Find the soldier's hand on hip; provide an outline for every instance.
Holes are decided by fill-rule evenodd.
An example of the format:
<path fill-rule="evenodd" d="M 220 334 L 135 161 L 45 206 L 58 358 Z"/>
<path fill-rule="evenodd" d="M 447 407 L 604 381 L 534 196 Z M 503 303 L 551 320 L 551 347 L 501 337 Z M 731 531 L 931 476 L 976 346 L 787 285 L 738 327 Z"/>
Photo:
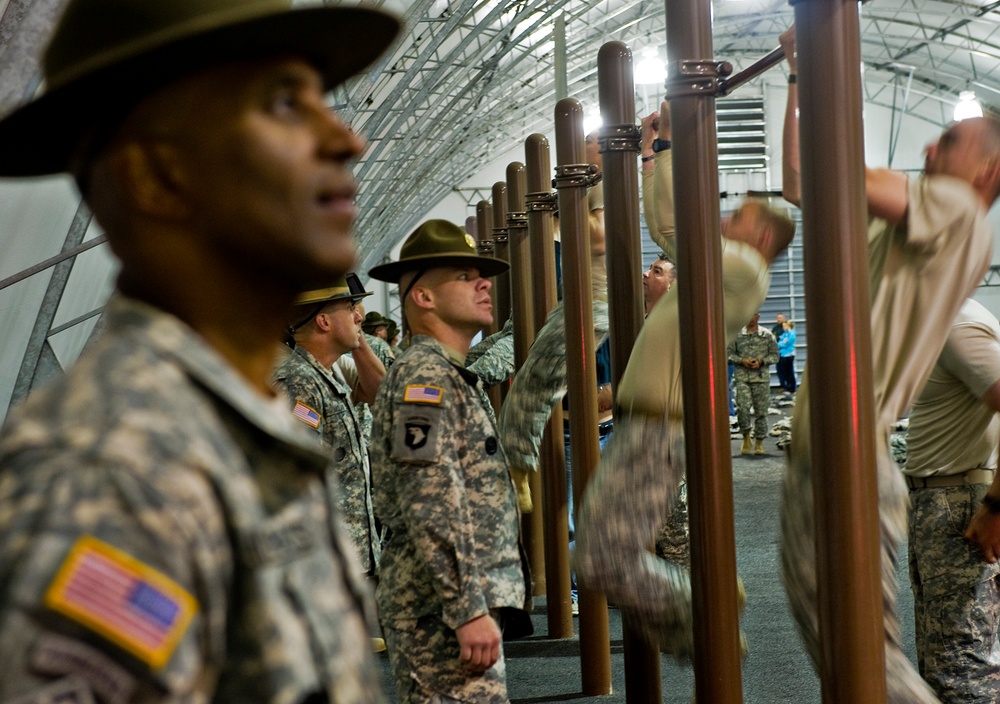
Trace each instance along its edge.
<path fill-rule="evenodd" d="M 984 506 L 979 506 L 964 534 L 965 538 L 978 547 L 982 552 L 986 561 L 994 564 L 1000 557 L 1000 514 L 991 512 Z"/>
<path fill-rule="evenodd" d="M 499 658 L 501 639 L 501 632 L 496 622 L 488 613 L 463 624 L 456 629 L 456 633 L 460 646 L 460 658 L 471 671 L 482 672 L 493 666 Z"/>

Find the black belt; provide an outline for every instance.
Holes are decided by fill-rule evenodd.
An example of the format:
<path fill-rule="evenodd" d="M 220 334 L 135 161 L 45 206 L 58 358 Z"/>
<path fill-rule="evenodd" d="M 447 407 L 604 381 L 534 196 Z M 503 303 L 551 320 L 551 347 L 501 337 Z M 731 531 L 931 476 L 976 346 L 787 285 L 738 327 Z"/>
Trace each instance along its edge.
<path fill-rule="evenodd" d="M 610 418 L 598 424 L 599 438 L 603 438 L 612 433 L 614 429 L 614 418 Z M 570 429 L 570 421 L 568 418 L 564 418 L 564 432 L 569 435 Z"/>
<path fill-rule="evenodd" d="M 926 477 L 914 477 L 907 475 L 906 480 L 909 489 L 932 488 L 942 488 L 969 485 L 986 484 L 992 484 L 995 474 L 995 470 L 989 469 L 974 469 L 963 473 L 948 475 L 938 475 Z"/>

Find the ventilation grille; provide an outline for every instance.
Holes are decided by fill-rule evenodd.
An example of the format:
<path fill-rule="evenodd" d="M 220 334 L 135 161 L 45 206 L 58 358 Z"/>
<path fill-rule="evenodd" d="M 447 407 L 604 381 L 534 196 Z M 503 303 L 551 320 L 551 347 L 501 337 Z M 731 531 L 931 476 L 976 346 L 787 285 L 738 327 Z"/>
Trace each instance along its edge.
<path fill-rule="evenodd" d="M 720 171 L 743 170 L 766 170 L 767 164 L 765 137 L 765 123 L 763 98 L 722 99 L 716 103 L 718 140 L 719 147 L 718 160 Z"/>

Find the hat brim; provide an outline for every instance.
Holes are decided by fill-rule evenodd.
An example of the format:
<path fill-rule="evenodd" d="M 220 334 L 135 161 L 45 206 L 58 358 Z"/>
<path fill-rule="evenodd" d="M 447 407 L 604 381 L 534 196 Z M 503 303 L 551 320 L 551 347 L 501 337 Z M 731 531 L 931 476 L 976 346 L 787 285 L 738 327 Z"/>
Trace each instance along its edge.
<path fill-rule="evenodd" d="M 195 71 L 223 63 L 268 56 L 300 56 L 312 63 L 321 75 L 328 91 L 370 64 L 393 42 L 399 30 L 398 20 L 382 12 L 358 7 L 317 6 L 302 9 L 253 11 L 252 7 L 238 19 L 228 15 L 216 17 L 181 36 L 164 35 L 101 57 L 103 65 L 82 66 L 73 77 L 16 110 L 0 122 L 0 176 L 42 176 L 66 171 L 82 137 L 103 121 L 119 118 L 143 97 L 175 79 Z"/>
<path fill-rule="evenodd" d="M 366 292 L 364 293 L 353 293 L 337 294 L 329 297 L 306 301 L 296 302 L 296 307 L 305 307 L 328 303 L 343 300 L 348 300 L 356 303 L 366 297 L 373 295 L 374 292 Z"/>
<path fill-rule="evenodd" d="M 422 269 L 454 266 L 462 268 L 467 267 L 476 267 L 482 277 L 492 277 L 503 273 L 509 270 L 509 264 L 500 259 L 475 255 L 447 254 L 428 254 L 409 258 L 376 266 L 369 270 L 369 276 L 374 279 L 391 283 L 398 283 L 401 276 L 407 272 Z"/>

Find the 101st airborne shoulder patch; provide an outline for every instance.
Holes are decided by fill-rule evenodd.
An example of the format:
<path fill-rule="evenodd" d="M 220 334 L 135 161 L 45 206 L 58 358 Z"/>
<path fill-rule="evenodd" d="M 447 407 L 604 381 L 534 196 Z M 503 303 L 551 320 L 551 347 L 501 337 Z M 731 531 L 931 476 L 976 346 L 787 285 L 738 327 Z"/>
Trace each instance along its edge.
<path fill-rule="evenodd" d="M 444 390 L 442 387 L 426 385 L 410 384 L 405 387 L 403 397 L 403 401 L 407 403 L 422 403 L 440 405 L 444 395 Z"/>
<path fill-rule="evenodd" d="M 153 669 L 159 669 L 167 663 L 198 608 L 196 599 L 179 585 L 160 572 L 120 550 L 91 536 L 83 536 L 75 543 L 44 596 L 44 603 L 47 607 L 92 630 L 133 655 Z"/>

